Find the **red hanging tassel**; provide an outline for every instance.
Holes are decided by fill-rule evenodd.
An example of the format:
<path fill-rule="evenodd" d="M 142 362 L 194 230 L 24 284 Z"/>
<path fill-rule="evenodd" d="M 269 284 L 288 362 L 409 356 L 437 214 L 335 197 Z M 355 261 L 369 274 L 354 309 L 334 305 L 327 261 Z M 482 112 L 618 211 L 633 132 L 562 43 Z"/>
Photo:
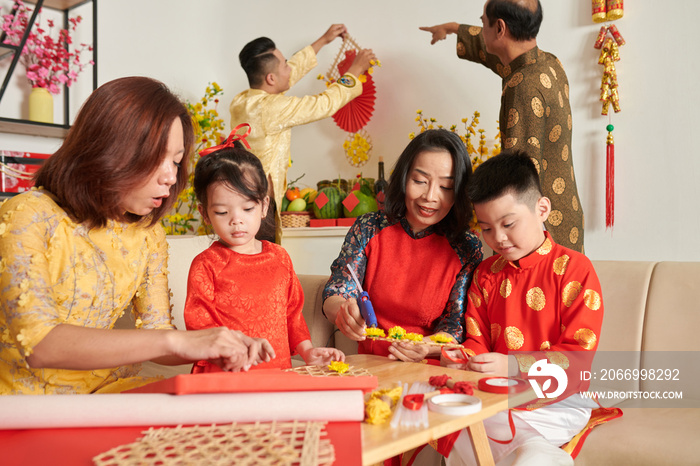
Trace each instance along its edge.
<path fill-rule="evenodd" d="M 612 132 L 614 128 L 613 124 L 609 124 L 606 129 L 608 130 L 606 153 L 606 229 L 614 227 L 614 147 L 614 142 Z"/>

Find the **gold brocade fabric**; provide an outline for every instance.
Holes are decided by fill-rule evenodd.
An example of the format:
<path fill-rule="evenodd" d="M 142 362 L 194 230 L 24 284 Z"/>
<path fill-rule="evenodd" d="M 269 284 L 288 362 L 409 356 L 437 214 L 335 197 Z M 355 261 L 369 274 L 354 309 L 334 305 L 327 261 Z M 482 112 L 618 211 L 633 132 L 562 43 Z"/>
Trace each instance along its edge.
<path fill-rule="evenodd" d="M 37 344 L 57 325 L 66 324 L 94 328 L 110 329 L 124 312 L 132 309 L 138 328 L 172 329 L 167 275 L 167 244 L 161 224 L 148 228 L 139 225 L 110 222 L 105 228 L 89 230 L 72 221 L 47 192 L 35 190 L 17 196 L 5 202 L 0 209 L 0 394 L 40 394 L 109 392 L 126 390 L 143 384 L 144 378 L 133 378 L 137 366 L 87 371 L 30 368 L 25 361 Z"/>
<path fill-rule="evenodd" d="M 569 86 L 567 78 L 559 60 L 552 54 L 542 51 L 536 47 L 518 57 L 505 67 L 496 56 L 486 52 L 480 27 L 460 25 L 457 41 L 457 53 L 460 58 L 482 64 L 501 76 L 503 84 L 499 122 L 503 149 L 522 150 L 529 154 L 537 166 L 544 195 L 552 201 L 552 211 L 545 225 L 556 243 L 579 252 L 584 252 L 584 215 L 577 189 L 572 156 L 572 117 L 569 99 Z"/>
<path fill-rule="evenodd" d="M 250 123 L 252 132 L 247 139 L 251 147 L 251 152 L 257 156 L 262 162 L 265 172 L 271 176 L 278 212 L 286 187 L 286 175 L 291 159 L 290 145 L 292 127 L 307 124 L 334 115 L 337 111 L 362 92 L 362 83 L 356 78 L 350 87 L 333 82 L 323 93 L 299 97 L 282 94 L 270 94 L 260 89 L 249 89 L 236 95 L 230 104 L 231 120 L 231 128 L 241 123 Z M 292 69 L 290 80 L 291 87 L 318 64 L 312 47 L 308 46 L 295 54 L 287 61 Z M 309 148 L 309 155 L 314 155 L 313 148 Z"/>

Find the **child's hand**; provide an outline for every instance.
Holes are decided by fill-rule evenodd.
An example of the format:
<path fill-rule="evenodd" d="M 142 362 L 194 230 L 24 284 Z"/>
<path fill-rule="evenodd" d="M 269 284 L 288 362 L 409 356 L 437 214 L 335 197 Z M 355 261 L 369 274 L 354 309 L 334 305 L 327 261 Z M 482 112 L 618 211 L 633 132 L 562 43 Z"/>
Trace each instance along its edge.
<path fill-rule="evenodd" d="M 313 347 L 304 351 L 301 355 L 307 365 L 327 365 L 334 361 L 339 361 L 343 362 L 345 360 L 345 356 L 343 352 L 335 348 L 323 347 Z"/>
<path fill-rule="evenodd" d="M 389 352 L 388 359 L 399 360 L 409 362 L 419 362 L 426 358 L 430 351 L 430 347 L 428 345 L 409 343 L 411 342 L 393 342 L 388 349 Z"/>
<path fill-rule="evenodd" d="M 490 353 L 485 353 L 473 356 L 469 360 L 467 369 L 485 374 L 488 374 L 496 376 L 513 376 L 517 375 L 518 369 L 517 361 L 514 356 L 510 356 L 500 353 L 492 352 Z"/>
<path fill-rule="evenodd" d="M 453 349 L 451 350 L 443 348 L 441 352 L 440 365 L 444 367 L 455 369 L 463 370 L 467 370 L 468 360 L 463 358 L 462 352 L 457 349 Z"/>

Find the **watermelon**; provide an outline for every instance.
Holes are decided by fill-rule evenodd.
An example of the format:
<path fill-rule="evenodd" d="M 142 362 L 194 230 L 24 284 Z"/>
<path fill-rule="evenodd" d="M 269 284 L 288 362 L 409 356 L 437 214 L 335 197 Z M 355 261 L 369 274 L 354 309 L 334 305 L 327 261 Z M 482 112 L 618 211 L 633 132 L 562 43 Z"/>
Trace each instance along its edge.
<path fill-rule="evenodd" d="M 341 207 L 342 207 L 341 203 L 344 197 L 338 189 L 334 187 L 325 187 L 320 190 L 313 204 L 313 210 L 314 216 L 318 219 L 332 219 L 339 218 L 342 212 Z M 328 201 L 322 208 L 319 208 L 317 203 L 321 197 L 322 198 L 321 194 L 324 194 Z"/>
<path fill-rule="evenodd" d="M 365 193 L 361 190 L 356 190 L 351 193 L 355 195 L 359 201 L 357 205 L 350 211 L 343 205 L 343 210 L 345 217 L 352 218 L 357 217 L 364 214 L 369 212 L 373 212 L 378 210 L 377 202 L 372 196 Z"/>

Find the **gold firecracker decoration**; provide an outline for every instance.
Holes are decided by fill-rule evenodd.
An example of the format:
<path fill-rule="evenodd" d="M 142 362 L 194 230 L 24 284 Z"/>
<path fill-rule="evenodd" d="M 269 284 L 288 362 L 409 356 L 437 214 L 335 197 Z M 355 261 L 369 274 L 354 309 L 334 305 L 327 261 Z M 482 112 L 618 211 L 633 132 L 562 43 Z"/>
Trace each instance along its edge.
<path fill-rule="evenodd" d="M 594 22 L 605 22 L 607 17 L 606 10 L 606 0 L 592 0 L 592 18 Z"/>
<path fill-rule="evenodd" d="M 607 0 L 606 7 L 606 21 L 613 21 L 622 18 L 624 14 L 624 4 L 623 0 Z"/>
<path fill-rule="evenodd" d="M 612 38 L 607 38 L 602 47 L 598 63 L 604 67 L 600 90 L 600 100 L 602 103 L 601 115 L 608 115 L 609 107 L 611 104 L 616 114 L 621 111 L 616 68 L 614 63 L 620 60 L 619 52 L 617 44 Z"/>

